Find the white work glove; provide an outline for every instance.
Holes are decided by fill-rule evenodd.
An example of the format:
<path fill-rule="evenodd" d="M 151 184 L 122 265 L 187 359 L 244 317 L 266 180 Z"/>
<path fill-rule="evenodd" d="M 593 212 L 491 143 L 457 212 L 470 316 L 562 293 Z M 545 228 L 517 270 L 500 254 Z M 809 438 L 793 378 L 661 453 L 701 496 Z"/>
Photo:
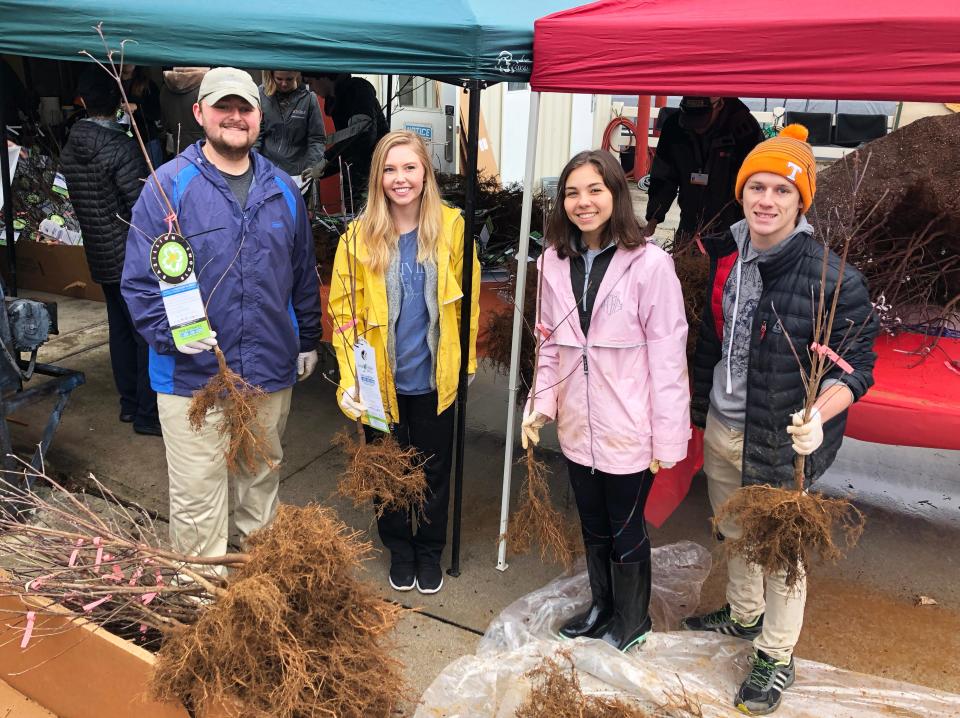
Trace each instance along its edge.
<path fill-rule="evenodd" d="M 302 381 L 306 379 L 312 374 L 316 367 L 318 362 L 318 355 L 316 350 L 299 353 L 297 359 L 297 369 L 298 381 Z"/>
<path fill-rule="evenodd" d="M 545 415 L 535 411 L 529 414 L 525 413 L 522 420 L 521 428 L 522 432 L 521 437 L 521 441 L 523 449 L 527 449 L 529 444 L 538 445 L 540 439 L 539 434 L 540 430 L 550 419 Z"/>
<path fill-rule="evenodd" d="M 340 405 L 343 410 L 350 418 L 355 420 L 363 415 L 367 408 L 361 401 L 354 399 L 355 387 L 352 386 L 345 389 L 342 394 Z"/>
<path fill-rule="evenodd" d="M 791 414 L 792 425 L 787 427 L 787 432 L 792 435 L 793 449 L 798 455 L 806 456 L 814 452 L 823 442 L 823 432 L 822 421 L 819 410 L 814 408 L 811 413 L 810 420 L 804 423 L 803 418 L 804 410 Z"/>
<path fill-rule="evenodd" d="M 664 461 L 654 458 L 649 467 L 650 472 L 655 475 L 662 469 L 668 469 L 673 468 L 676 464 L 676 462 L 668 461 Z"/>
<path fill-rule="evenodd" d="M 179 352 L 189 355 L 193 355 L 212 350 L 218 344 L 216 338 L 216 332 L 211 332 L 211 336 L 207 338 L 195 341 L 189 342 L 181 346 L 176 347 Z"/>

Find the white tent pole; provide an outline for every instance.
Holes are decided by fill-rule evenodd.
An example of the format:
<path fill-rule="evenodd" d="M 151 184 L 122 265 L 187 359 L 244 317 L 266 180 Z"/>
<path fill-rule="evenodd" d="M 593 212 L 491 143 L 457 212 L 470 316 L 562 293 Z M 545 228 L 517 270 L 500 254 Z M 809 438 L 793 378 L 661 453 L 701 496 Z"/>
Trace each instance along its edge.
<path fill-rule="evenodd" d="M 525 289 L 533 199 L 533 191 L 540 105 L 540 92 L 532 91 L 530 97 L 527 140 L 527 151 L 524 180 L 519 242 L 517 254 L 517 272 L 514 304 L 515 308 L 512 336 L 504 462 L 497 569 L 503 571 L 507 569 L 506 556 L 506 535 L 508 527 L 511 480 L 513 465 L 514 432 L 516 415 L 516 400 L 519 389 L 519 365 L 521 340 L 523 325 Z"/>

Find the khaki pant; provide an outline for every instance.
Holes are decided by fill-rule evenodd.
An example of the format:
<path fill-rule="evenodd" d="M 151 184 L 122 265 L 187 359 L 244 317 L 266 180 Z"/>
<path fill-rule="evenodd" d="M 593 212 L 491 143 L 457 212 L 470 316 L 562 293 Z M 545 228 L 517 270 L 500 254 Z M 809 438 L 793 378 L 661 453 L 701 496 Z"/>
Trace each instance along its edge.
<path fill-rule="evenodd" d="M 234 523 L 244 537 L 266 524 L 275 516 L 278 500 L 279 468 L 271 469 L 264 463 L 251 472 L 242 466 L 233 472 L 228 472 L 225 455 L 229 437 L 220 437 L 216 427 L 223 414 L 219 407 L 210 411 L 200 432 L 195 432 L 189 424 L 186 414 L 191 398 L 158 393 L 158 406 L 168 464 L 170 509 L 170 540 L 175 551 L 191 555 L 216 556 L 226 553 L 228 533 L 228 481 L 232 479 L 235 496 Z M 258 415 L 271 459 L 278 468 L 283 455 L 281 441 L 290 407 L 292 388 L 266 395 Z"/>
<path fill-rule="evenodd" d="M 754 640 L 754 646 L 777 660 L 789 661 L 801 631 L 806 597 L 806 580 L 803 576 L 791 590 L 786 586 L 785 571 L 764 575 L 760 567 L 734 555 L 728 560 L 728 580 L 726 594 L 733 616 L 738 620 L 748 624 L 761 614 L 765 613 L 762 633 Z M 711 411 L 708 415 L 704 437 L 704 470 L 708 479 L 708 494 L 714 513 L 742 484 L 743 432 L 726 426 Z M 736 539 L 742 535 L 738 524 L 728 521 L 719 525 L 719 530 L 725 537 Z"/>

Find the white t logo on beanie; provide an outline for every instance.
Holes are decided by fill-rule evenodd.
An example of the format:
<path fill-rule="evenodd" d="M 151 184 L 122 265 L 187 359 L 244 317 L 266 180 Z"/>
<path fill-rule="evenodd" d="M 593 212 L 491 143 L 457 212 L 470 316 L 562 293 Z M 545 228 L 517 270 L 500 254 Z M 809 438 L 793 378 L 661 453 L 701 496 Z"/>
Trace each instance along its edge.
<path fill-rule="evenodd" d="M 797 174 L 803 174 L 803 168 L 793 162 L 788 161 L 787 166 L 792 169 L 791 173 L 787 177 L 788 180 L 795 183 Z"/>

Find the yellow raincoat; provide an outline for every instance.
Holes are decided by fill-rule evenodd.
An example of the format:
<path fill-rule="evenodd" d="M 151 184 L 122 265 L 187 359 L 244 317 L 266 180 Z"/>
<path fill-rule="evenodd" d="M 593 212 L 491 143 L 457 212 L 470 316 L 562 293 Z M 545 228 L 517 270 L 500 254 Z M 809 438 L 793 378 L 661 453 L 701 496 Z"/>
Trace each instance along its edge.
<path fill-rule="evenodd" d="M 333 343 L 337 356 L 341 378 L 337 398 L 339 403 L 343 391 L 355 384 L 355 368 L 352 344 L 355 336 L 363 336 L 374 350 L 383 403 L 388 420 L 392 423 L 399 422 L 395 384 L 387 354 L 388 332 L 388 306 L 385 280 L 383 274 L 374 274 L 367 269 L 366 262 L 368 256 L 365 241 L 358 230 L 355 242 L 350 234 L 359 226 L 355 221 L 340 239 L 335 259 L 328 304 L 334 327 Z M 442 227 L 437 248 L 437 277 L 439 337 L 435 367 L 439 414 L 453 403 L 458 389 L 460 365 L 460 328 L 464 221 L 458 208 L 442 206 Z M 480 265 L 474 248 L 468 373 L 476 372 L 476 345 L 479 319 Z M 357 309 L 356 335 L 352 323 L 350 270 L 354 265 L 356 269 L 355 285 Z"/>

